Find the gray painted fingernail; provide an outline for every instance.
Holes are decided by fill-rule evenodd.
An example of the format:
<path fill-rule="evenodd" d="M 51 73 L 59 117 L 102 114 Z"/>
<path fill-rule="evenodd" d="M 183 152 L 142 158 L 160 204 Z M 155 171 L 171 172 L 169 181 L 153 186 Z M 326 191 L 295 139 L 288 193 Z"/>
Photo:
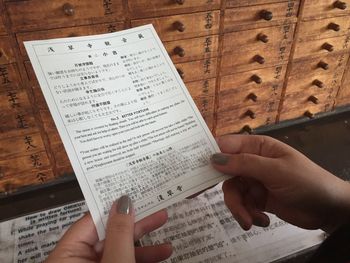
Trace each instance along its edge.
<path fill-rule="evenodd" d="M 129 197 L 128 195 L 124 195 L 120 197 L 117 203 L 116 209 L 118 214 L 130 214 L 132 209 L 132 201 Z"/>
<path fill-rule="evenodd" d="M 218 165 L 226 165 L 228 163 L 229 159 L 230 158 L 226 155 L 221 153 L 216 153 L 212 155 L 211 160 L 214 163 Z"/>

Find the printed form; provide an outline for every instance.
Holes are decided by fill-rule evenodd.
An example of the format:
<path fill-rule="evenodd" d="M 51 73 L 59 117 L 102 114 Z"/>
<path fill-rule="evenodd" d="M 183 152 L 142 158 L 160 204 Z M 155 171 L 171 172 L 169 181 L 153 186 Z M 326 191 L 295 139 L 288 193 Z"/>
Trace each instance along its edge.
<path fill-rule="evenodd" d="M 134 202 L 137 221 L 186 197 L 222 181 L 226 177 L 211 168 L 210 155 L 219 151 L 216 143 L 155 31 L 152 24 L 115 33 L 92 36 L 25 42 L 25 46 L 51 113 L 64 145 L 95 223 L 100 239 L 104 239 L 109 210 L 113 202 L 122 195 L 128 193 Z"/>

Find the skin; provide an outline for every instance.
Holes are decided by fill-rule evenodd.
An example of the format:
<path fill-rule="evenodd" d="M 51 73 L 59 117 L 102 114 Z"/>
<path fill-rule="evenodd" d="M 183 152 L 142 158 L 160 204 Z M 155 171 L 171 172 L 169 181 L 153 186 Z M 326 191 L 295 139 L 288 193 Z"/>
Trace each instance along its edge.
<path fill-rule="evenodd" d="M 172 248 L 170 244 L 162 244 L 154 246 L 140 247 L 135 247 L 134 242 L 140 239 L 143 235 L 152 231 L 160 227 L 166 222 L 168 217 L 165 210 L 160 211 L 134 224 L 134 217 L 133 213 L 129 214 L 118 214 L 116 211 L 116 204 L 114 204 L 111 209 L 106 232 L 106 240 L 99 242 L 96 230 L 90 214 L 86 215 L 71 226 L 51 253 L 45 263 L 89 263 L 100 262 L 105 263 L 114 262 L 156 262 L 164 260 L 170 256 L 172 252 Z"/>
<path fill-rule="evenodd" d="M 224 199 L 227 206 L 243 229 L 248 230 L 253 225 L 265 227 L 269 225 L 269 219 L 265 212 L 269 212 L 294 225 L 307 229 L 322 229 L 330 233 L 343 223 L 349 222 L 350 216 L 350 184 L 340 179 L 322 168 L 291 147 L 281 142 L 266 136 L 236 135 L 219 137 L 217 141 L 222 153 L 220 157 L 224 162 L 216 163 L 214 158 L 212 158 L 214 168 L 223 173 L 234 176 L 223 184 Z"/>

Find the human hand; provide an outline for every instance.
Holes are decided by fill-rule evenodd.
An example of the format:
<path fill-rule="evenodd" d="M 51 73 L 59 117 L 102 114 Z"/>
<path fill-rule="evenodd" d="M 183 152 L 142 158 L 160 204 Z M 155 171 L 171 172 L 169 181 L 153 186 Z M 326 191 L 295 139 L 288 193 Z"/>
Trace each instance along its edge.
<path fill-rule="evenodd" d="M 145 218 L 134 225 L 134 215 L 130 199 L 126 196 L 122 196 L 111 208 L 106 232 L 106 237 L 105 241 L 99 242 L 96 230 L 90 214 L 86 215 L 70 227 L 46 260 L 46 263 L 88 263 L 99 262 L 106 263 L 111 262 L 116 263 L 121 262 L 125 263 L 138 262 L 156 262 L 164 260 L 170 256 L 172 252 L 172 248 L 170 244 L 162 244 L 154 246 L 142 247 L 134 247 L 134 242 L 140 239 L 143 235 L 152 231 L 163 225 L 167 220 L 167 212 L 163 210 Z"/>
<path fill-rule="evenodd" d="M 224 182 L 223 189 L 225 202 L 235 218 L 244 230 L 248 230 L 253 225 L 265 227 L 269 225 L 269 218 L 264 212 L 269 212 L 290 223 L 306 229 L 321 229 L 330 232 L 344 222 L 349 222 L 350 216 L 350 185 L 322 168 L 288 145 L 266 136 L 236 135 L 230 135 L 216 139 L 222 153 L 212 155 L 212 161 L 214 168 L 223 173 L 236 176 Z"/>

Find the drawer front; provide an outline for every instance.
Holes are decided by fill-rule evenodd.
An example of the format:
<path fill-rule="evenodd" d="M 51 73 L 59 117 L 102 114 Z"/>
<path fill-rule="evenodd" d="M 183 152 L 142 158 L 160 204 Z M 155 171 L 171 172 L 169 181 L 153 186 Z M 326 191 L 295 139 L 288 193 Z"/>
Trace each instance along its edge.
<path fill-rule="evenodd" d="M 214 111 L 214 104 L 215 100 L 214 96 L 202 96 L 204 97 L 200 97 L 194 98 L 194 101 L 198 109 L 201 113 L 204 116 L 208 114 L 212 114 Z"/>
<path fill-rule="evenodd" d="M 220 9 L 220 0 L 210 0 L 212 1 L 204 0 L 172 0 L 168 1 L 160 0 L 155 0 L 151 1 L 145 0 L 132 0 L 128 1 L 129 9 L 132 17 L 134 18 L 145 17 L 160 16 L 176 14 L 185 13 L 189 13 L 209 10 Z"/>
<path fill-rule="evenodd" d="M 224 35 L 223 46 L 223 52 L 239 52 L 243 48 L 246 50 L 257 50 L 265 49 L 269 47 L 285 45 L 285 43 L 290 44 L 293 40 L 295 24 L 286 24 L 288 25 L 276 26 L 272 27 L 255 29 L 236 32 L 227 33 Z"/>
<path fill-rule="evenodd" d="M 205 37 L 173 41 L 164 43 L 165 47 L 173 62 L 176 63 L 189 61 L 198 60 L 211 57 L 218 57 L 218 35 L 209 36 Z"/>
<path fill-rule="evenodd" d="M 107 33 L 118 31 L 124 29 L 124 23 L 120 22 L 115 23 L 107 23 L 94 25 L 73 27 L 64 28 L 29 32 L 17 33 L 16 35 L 17 41 L 19 45 L 20 51 L 23 56 L 27 56 L 25 48 L 23 42 L 25 41 L 38 40 L 58 38 L 74 37 L 79 36 L 91 35 Z"/>
<path fill-rule="evenodd" d="M 34 133 L 39 131 L 36 124 L 36 121 L 32 112 L 30 111 L 13 110 L 7 112 L 1 111 L 0 114 L 0 138 L 11 138 L 15 136 L 19 136 L 31 133 Z"/>
<path fill-rule="evenodd" d="M 334 17 L 325 19 L 317 20 L 305 21 L 301 21 L 300 23 L 298 38 L 299 41 L 305 41 L 317 39 L 321 39 L 335 37 L 344 35 L 348 33 L 350 28 L 350 16 L 342 16 L 340 17 Z"/>
<path fill-rule="evenodd" d="M 345 52 L 349 51 L 350 47 L 350 35 L 346 36 L 347 35 L 339 37 L 308 41 L 302 42 L 298 42 L 296 45 L 295 51 L 293 59 L 305 58 L 310 57 L 320 56 L 332 53 L 341 52 Z"/>
<path fill-rule="evenodd" d="M 6 34 L 6 30 L 5 26 L 3 22 L 3 19 L 0 15 L 0 35 L 5 35 Z M 1 12 L 1 8 L 0 6 L 0 10 Z"/>
<path fill-rule="evenodd" d="M 233 0 L 226 0 L 226 8 L 238 7 L 247 6 L 260 5 L 273 3 L 288 2 L 286 1 L 293 2 L 295 1 L 287 0 L 239 0 L 241 1 Z"/>
<path fill-rule="evenodd" d="M 28 98 L 26 91 L 23 89 L 20 89 L 16 90 L 10 90 L 5 92 L 1 92 L 0 95 L 0 111 L 3 112 L 20 111 L 18 110 L 25 111 L 30 111 L 31 109 L 31 104 Z"/>
<path fill-rule="evenodd" d="M 274 25 L 292 23 L 296 22 L 296 18 L 298 13 L 299 3 L 296 1 L 289 1 L 287 2 L 277 3 L 271 4 L 259 5 L 247 7 L 239 7 L 225 10 L 225 14 L 224 27 L 225 32 L 243 30 L 241 29 L 255 28 L 266 27 Z"/>
<path fill-rule="evenodd" d="M 350 0 L 343 0 L 339 1 L 333 0 L 321 0 L 323 1 L 315 0 L 305 0 L 304 6 L 303 17 L 304 20 L 322 18 L 337 16 L 345 15 L 350 14 Z"/>
<path fill-rule="evenodd" d="M 188 90 L 192 97 L 193 98 L 203 97 L 214 96 L 215 94 L 216 79 L 208 79 L 204 80 L 191 82 L 186 83 L 186 86 Z"/>
<path fill-rule="evenodd" d="M 86 0 L 58 0 L 54 1 L 48 0 L 30 0 L 28 1 L 23 1 L 7 2 L 6 5 L 7 11 L 13 26 L 16 30 L 45 28 L 52 28 L 57 25 L 62 26 L 73 26 L 81 24 L 89 24 L 100 21 L 123 20 L 124 18 L 124 11 L 123 9 L 122 0 L 94 1 Z"/>
<path fill-rule="evenodd" d="M 269 85 L 265 85 L 259 88 L 253 88 L 241 87 L 229 90 L 225 92 L 220 92 L 219 97 L 219 106 L 218 110 L 223 111 L 233 109 L 240 107 L 247 107 L 260 105 L 260 106 L 268 111 L 272 108 L 274 108 L 276 103 L 278 104 L 281 97 L 281 93 L 283 86 L 283 81 L 278 83 L 272 83 Z"/>
<path fill-rule="evenodd" d="M 333 104 L 332 103 L 328 103 L 326 104 L 310 105 L 306 107 L 301 107 L 299 106 L 295 108 L 291 108 L 283 104 L 284 105 L 281 112 L 280 117 L 280 121 L 295 119 L 300 118 L 311 118 L 316 114 L 322 112 L 326 112 L 332 110 L 333 106 Z"/>
<path fill-rule="evenodd" d="M 148 24 L 153 24 L 162 41 L 170 41 L 174 40 L 190 38 L 204 36 L 214 34 L 218 34 L 219 30 L 220 11 L 212 11 L 208 12 L 201 12 L 192 14 L 180 15 L 156 18 L 135 20 L 131 21 L 132 27 Z"/>
<path fill-rule="evenodd" d="M 277 65 L 277 66 L 255 70 L 224 76 L 221 78 L 220 87 L 220 92 L 226 92 L 235 89 L 241 88 L 250 89 L 254 88 L 258 90 L 264 89 L 272 85 L 280 82 L 284 80 L 286 70 L 287 66 L 285 65 Z"/>
<path fill-rule="evenodd" d="M 264 68 L 267 67 L 271 67 L 277 64 L 278 65 L 284 64 L 289 59 L 291 44 L 286 43 L 286 44 L 279 46 L 278 45 L 274 46 L 267 47 L 263 49 L 257 50 L 252 50 L 242 47 L 239 52 L 225 53 L 222 58 L 221 63 L 221 73 L 225 75 L 234 73 Z"/>
<path fill-rule="evenodd" d="M 35 134 L 31 134 L 20 136 L 14 137 L 0 140 L 0 160 L 8 159 L 21 156 L 30 154 L 34 154 L 36 152 L 45 151 L 45 147 L 41 137 L 40 133 L 33 133 Z"/>
<path fill-rule="evenodd" d="M 184 82 L 188 82 L 207 79 L 210 78 L 214 78 L 216 75 L 217 63 L 217 59 L 215 58 L 212 58 L 208 59 L 196 61 L 174 64 Z"/>
<path fill-rule="evenodd" d="M 288 109 L 294 109 L 299 107 L 301 108 L 316 107 L 319 105 L 324 105 L 328 104 L 332 105 L 334 101 L 336 93 L 336 91 L 331 92 L 327 91 L 316 91 L 308 90 L 306 91 L 301 92 L 287 93 L 284 98 L 283 105 L 283 106 Z"/>
<path fill-rule="evenodd" d="M 0 92 L 4 91 L 5 90 L 17 88 L 21 81 L 17 66 L 14 62 L 13 64 L 6 64 L 0 65 Z"/>
<path fill-rule="evenodd" d="M 231 111 L 221 112 L 217 114 L 217 118 L 216 135 L 219 136 L 226 134 L 240 132 L 246 125 L 253 129 L 258 127 L 267 125 L 274 124 L 276 119 L 277 113 L 277 109 L 273 112 L 266 112 L 262 111 L 257 107 L 250 107 L 248 108 L 241 108 Z M 245 114 L 248 110 L 252 111 L 255 115 L 255 119 L 253 119 Z"/>
<path fill-rule="evenodd" d="M 11 41 L 9 37 L 0 37 L 0 64 L 9 64 L 15 62 L 15 56 L 13 50 L 11 46 Z"/>

